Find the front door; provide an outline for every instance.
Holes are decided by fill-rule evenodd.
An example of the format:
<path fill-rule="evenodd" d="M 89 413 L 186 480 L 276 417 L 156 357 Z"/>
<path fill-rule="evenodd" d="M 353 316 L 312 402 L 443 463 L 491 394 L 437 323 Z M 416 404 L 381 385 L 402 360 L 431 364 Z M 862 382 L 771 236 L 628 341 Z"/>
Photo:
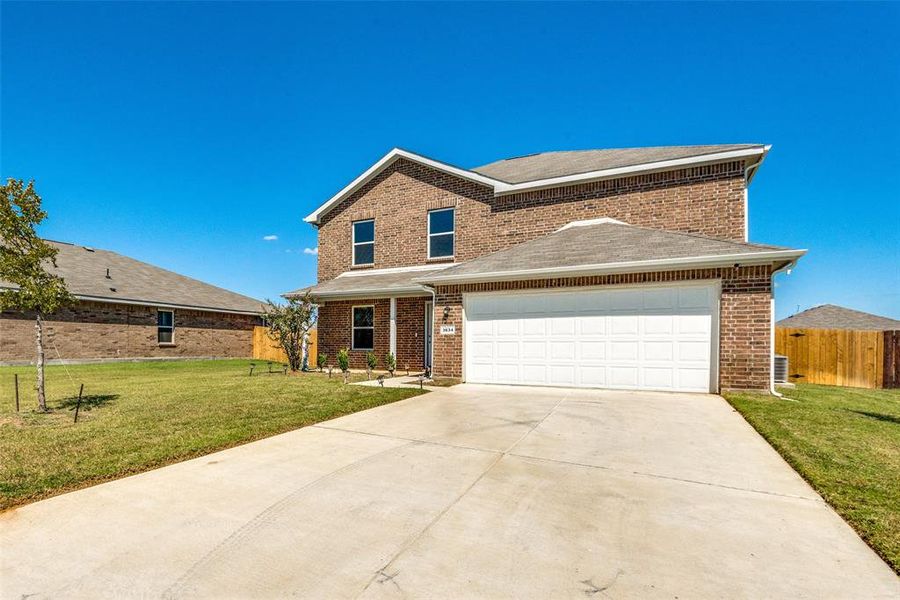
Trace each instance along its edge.
<path fill-rule="evenodd" d="M 432 362 L 432 340 L 433 318 L 433 304 L 429 302 L 425 304 L 425 328 L 424 332 L 425 354 L 425 364 L 426 368 L 430 369 Z"/>

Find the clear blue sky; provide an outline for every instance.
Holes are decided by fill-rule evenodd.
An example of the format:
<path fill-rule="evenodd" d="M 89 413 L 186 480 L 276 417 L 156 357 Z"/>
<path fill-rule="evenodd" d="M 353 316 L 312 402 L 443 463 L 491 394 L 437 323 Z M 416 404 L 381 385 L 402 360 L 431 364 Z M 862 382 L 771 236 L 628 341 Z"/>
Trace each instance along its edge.
<path fill-rule="evenodd" d="M 110 249 L 262 299 L 315 281 L 315 232 L 302 218 L 395 145 L 465 167 L 537 151 L 612 147 L 749 142 L 773 143 L 773 149 L 751 188 L 751 240 L 811 249 L 791 275 L 778 277 L 778 317 L 815 304 L 834 303 L 900 318 L 900 23 L 900 4 L 464 4 L 2 3 L 0 176 L 35 179 L 50 216 L 40 232 L 47 237 Z"/>

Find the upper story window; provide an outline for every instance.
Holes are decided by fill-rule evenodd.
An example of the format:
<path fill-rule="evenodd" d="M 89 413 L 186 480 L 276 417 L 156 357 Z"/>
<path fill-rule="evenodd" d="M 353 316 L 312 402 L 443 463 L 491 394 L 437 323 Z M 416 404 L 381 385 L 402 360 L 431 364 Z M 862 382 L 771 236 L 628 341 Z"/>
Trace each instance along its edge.
<path fill-rule="evenodd" d="M 158 316 L 158 344 L 170 344 L 174 343 L 174 311 L 168 310 L 158 310 L 157 314 Z"/>
<path fill-rule="evenodd" d="M 434 210 L 428 212 L 428 258 L 454 257 L 455 233 L 455 208 L 442 209 Z"/>
<path fill-rule="evenodd" d="M 373 219 L 360 221 L 353 222 L 352 227 L 353 259 L 353 265 L 370 265 L 374 264 L 374 240 L 375 224 Z"/>

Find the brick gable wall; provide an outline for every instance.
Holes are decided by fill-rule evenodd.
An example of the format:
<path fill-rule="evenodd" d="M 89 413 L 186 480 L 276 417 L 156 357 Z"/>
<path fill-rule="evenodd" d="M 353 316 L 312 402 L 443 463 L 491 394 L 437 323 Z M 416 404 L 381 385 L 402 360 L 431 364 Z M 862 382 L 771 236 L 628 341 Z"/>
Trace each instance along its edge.
<path fill-rule="evenodd" d="M 720 389 L 767 389 L 769 385 L 770 355 L 770 329 L 771 271 L 769 266 L 748 267 L 626 274 L 527 281 L 485 283 L 437 287 L 435 329 L 444 324 L 456 326 L 456 335 L 436 335 L 434 339 L 434 371 L 438 376 L 461 377 L 463 364 L 463 322 L 462 299 L 464 293 L 635 284 L 721 279 L 719 371 Z M 442 318 L 445 307 L 450 309 L 447 318 Z"/>
<path fill-rule="evenodd" d="M 254 316 L 179 309 L 175 309 L 175 345 L 161 347 L 157 342 L 157 310 L 153 307 L 93 302 L 78 302 L 74 307 L 63 309 L 45 320 L 46 359 L 95 359 L 170 357 L 226 357 L 243 358 L 252 356 L 252 328 L 261 321 Z M 33 316 L 10 311 L 0 313 L 0 362 L 34 361 L 35 357 L 35 336 Z"/>
<path fill-rule="evenodd" d="M 491 189 L 401 158 L 324 216 L 319 231 L 318 280 L 324 282 L 352 268 L 351 225 L 355 220 L 375 219 L 375 265 L 368 268 L 384 268 L 427 264 L 427 210 L 453 206 L 457 208 L 456 261 L 464 261 L 545 235 L 574 220 L 610 217 L 632 224 L 743 241 L 745 224 L 743 162 L 739 161 L 621 178 L 495 197 Z"/>

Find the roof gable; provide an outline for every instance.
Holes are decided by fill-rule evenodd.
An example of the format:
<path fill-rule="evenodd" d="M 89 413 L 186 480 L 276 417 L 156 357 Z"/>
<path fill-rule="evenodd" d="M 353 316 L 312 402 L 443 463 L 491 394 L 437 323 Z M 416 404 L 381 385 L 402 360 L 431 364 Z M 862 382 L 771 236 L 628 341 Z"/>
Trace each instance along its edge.
<path fill-rule="evenodd" d="M 464 169 L 399 148 L 392 150 L 304 219 L 308 223 L 318 225 L 322 217 L 348 197 L 401 158 L 489 187 L 497 195 L 507 194 L 625 176 L 638 173 L 668 170 L 718 162 L 756 158 L 748 173 L 750 178 L 767 154 L 770 146 L 755 144 L 736 144 L 732 145 L 688 146 L 559 152 L 544 153 L 499 161 L 473 169 Z"/>

